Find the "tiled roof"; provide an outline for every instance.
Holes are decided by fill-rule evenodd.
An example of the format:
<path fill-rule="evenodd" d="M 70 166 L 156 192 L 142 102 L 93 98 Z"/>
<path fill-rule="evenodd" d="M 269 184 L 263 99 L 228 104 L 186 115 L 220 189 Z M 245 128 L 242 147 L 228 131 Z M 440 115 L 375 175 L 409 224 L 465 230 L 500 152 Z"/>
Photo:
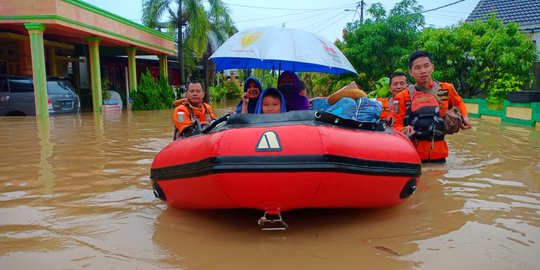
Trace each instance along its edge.
<path fill-rule="evenodd" d="M 478 19 L 483 19 L 484 14 L 495 12 L 497 17 L 505 22 L 513 21 L 520 24 L 521 28 L 536 27 L 540 26 L 540 0 L 480 0 L 476 7 L 469 16 L 466 21 L 472 21 Z"/>

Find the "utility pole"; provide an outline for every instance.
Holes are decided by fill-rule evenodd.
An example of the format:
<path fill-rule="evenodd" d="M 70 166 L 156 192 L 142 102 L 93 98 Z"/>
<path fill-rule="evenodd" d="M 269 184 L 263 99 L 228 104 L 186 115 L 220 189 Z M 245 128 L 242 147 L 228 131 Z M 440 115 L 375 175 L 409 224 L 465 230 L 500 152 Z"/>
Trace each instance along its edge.
<path fill-rule="evenodd" d="M 361 10 L 360 15 L 360 24 L 363 24 L 364 12 L 364 8 L 365 4 L 364 0 L 361 0 L 361 2 L 359 4 Z"/>
<path fill-rule="evenodd" d="M 365 4 L 364 0 L 360 0 L 362 1 L 356 3 L 357 5 L 355 10 L 350 9 L 346 9 L 343 11 L 354 11 L 356 16 L 358 12 L 359 7 L 361 11 L 359 14 L 360 18 L 360 24 L 363 24 L 364 12 L 364 8 Z M 354 21 L 354 17 L 353 15 L 353 19 Z"/>

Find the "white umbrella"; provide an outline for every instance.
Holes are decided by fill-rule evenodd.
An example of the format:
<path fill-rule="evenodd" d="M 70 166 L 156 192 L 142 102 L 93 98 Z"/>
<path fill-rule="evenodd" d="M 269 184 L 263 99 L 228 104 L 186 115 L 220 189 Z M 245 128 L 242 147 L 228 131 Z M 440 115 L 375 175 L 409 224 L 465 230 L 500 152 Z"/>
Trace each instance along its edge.
<path fill-rule="evenodd" d="M 337 74 L 349 72 L 356 73 L 354 68 L 343 54 L 337 47 L 322 36 L 301 30 L 279 27 L 259 27 L 248 29 L 237 33 L 220 46 L 217 50 L 210 58 L 215 64 L 218 71 L 229 69 L 244 69 L 255 68 L 279 70 L 289 70 L 295 72 L 319 72 L 324 73 Z"/>

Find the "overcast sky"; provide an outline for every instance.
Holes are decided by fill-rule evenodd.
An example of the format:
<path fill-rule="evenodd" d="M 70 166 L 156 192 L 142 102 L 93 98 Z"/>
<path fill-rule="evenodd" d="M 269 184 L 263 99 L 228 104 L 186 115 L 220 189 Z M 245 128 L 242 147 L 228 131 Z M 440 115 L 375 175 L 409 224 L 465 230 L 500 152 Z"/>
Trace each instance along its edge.
<path fill-rule="evenodd" d="M 356 20 L 360 17 L 361 9 L 357 8 L 359 1 L 343 0 L 273 0 L 269 1 L 249 0 L 224 0 L 231 10 L 232 17 L 238 30 L 259 26 L 284 25 L 289 28 L 297 28 L 320 34 L 332 42 L 338 38 L 341 39 L 342 30 L 348 22 Z M 461 20 L 465 20 L 480 0 L 416 0 L 426 10 L 437 9 L 424 13 L 427 24 L 439 27 L 449 26 Z M 86 2 L 141 24 L 142 6 L 142 0 L 85 0 Z M 366 10 L 371 4 L 379 2 L 388 12 L 399 0 L 364 0 Z M 366 11 L 363 18 L 367 18 Z"/>

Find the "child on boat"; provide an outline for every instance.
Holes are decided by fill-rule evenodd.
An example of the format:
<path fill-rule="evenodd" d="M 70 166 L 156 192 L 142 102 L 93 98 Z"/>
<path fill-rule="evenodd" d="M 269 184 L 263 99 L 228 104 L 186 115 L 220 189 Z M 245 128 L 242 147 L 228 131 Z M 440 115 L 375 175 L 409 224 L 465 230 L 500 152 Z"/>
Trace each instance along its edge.
<path fill-rule="evenodd" d="M 264 114 L 279 113 L 286 112 L 286 106 L 285 99 L 283 95 L 280 91 L 275 88 L 267 88 L 260 94 L 257 102 L 256 113 L 259 114 Z"/>

